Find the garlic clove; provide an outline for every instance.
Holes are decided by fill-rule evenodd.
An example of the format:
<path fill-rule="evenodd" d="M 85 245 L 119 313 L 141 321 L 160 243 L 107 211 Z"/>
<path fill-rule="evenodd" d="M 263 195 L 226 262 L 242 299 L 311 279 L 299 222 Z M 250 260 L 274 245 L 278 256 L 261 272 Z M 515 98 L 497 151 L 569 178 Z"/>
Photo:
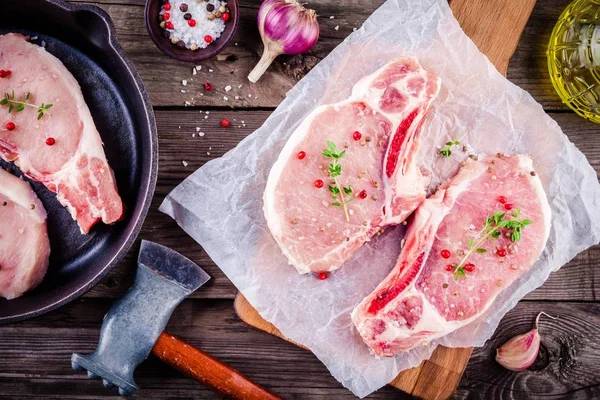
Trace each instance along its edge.
<path fill-rule="evenodd" d="M 552 319 L 558 319 L 558 317 L 552 317 L 544 312 L 540 312 L 535 319 L 535 325 L 533 329 L 526 333 L 515 336 L 497 349 L 495 358 L 498 363 L 507 369 L 513 371 L 521 371 L 526 369 L 534 363 L 538 355 L 541 339 L 538 329 L 539 320 L 542 314 Z"/>
<path fill-rule="evenodd" d="M 534 363 L 539 352 L 539 348 L 541 339 L 537 327 L 528 332 L 514 337 L 497 349 L 496 356 L 496 361 L 505 368 L 512 371 L 521 371 L 526 369 Z"/>

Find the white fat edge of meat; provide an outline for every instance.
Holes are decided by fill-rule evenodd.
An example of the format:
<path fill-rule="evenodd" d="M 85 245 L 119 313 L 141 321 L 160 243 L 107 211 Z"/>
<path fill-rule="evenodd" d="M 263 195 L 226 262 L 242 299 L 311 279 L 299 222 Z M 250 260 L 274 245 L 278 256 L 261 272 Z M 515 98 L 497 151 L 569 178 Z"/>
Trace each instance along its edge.
<path fill-rule="evenodd" d="M 405 186 L 398 184 L 399 165 L 395 167 L 394 182 L 390 182 L 385 171 L 389 152 L 394 134 L 400 124 L 418 104 L 428 105 L 419 114 L 411 125 L 411 132 L 408 136 L 408 141 L 401 147 L 398 160 L 404 159 L 413 146 L 414 136 L 415 131 L 428 111 L 429 107 L 439 92 L 442 80 L 436 76 L 437 90 L 429 99 L 424 90 L 421 96 L 414 96 L 409 93 L 409 103 L 403 108 L 402 112 L 394 114 L 387 113 L 380 109 L 378 101 L 373 102 L 373 97 L 379 100 L 385 89 L 372 89 L 372 83 L 386 68 L 389 64 L 402 59 L 407 59 L 419 65 L 419 71 L 409 74 L 398 83 L 393 85 L 403 93 L 408 93 L 406 85 L 409 79 L 415 76 L 421 76 L 426 83 L 428 71 L 423 68 L 415 57 L 399 57 L 390 61 L 371 74 L 363 78 L 353 87 L 351 99 L 355 101 L 364 101 L 376 112 L 380 113 L 392 123 L 388 145 L 384 157 L 382 174 L 384 186 L 386 210 L 391 210 L 386 214 L 385 223 L 394 224 L 401 223 L 404 218 L 394 217 L 391 211 L 392 202 L 397 193 L 393 193 L 395 187 L 404 194 Z M 404 169 L 403 174 L 411 177 L 410 184 L 416 193 L 422 191 L 426 185 L 426 181 L 422 178 L 412 182 L 412 177 L 420 175 L 419 171 L 413 170 L 418 167 L 411 164 L 411 170 Z M 418 184 L 423 182 L 423 188 L 419 189 Z"/>
<path fill-rule="evenodd" d="M 29 211 L 31 204 L 35 206 L 34 210 L 31 210 L 36 219 L 36 223 L 44 223 L 47 218 L 47 213 L 43 205 L 27 181 L 11 174 L 0 167 L 0 194 L 1 194 L 7 197 L 13 202 Z"/>

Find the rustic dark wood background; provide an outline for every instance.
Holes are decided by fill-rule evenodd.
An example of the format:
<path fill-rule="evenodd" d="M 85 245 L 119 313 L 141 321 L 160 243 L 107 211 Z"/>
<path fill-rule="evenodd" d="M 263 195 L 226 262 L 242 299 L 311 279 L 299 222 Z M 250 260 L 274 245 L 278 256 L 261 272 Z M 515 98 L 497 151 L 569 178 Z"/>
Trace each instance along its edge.
<path fill-rule="evenodd" d="M 255 23 L 259 0 L 242 0 L 240 29 L 233 44 L 217 59 L 201 63 L 203 70 L 193 77 L 191 65 L 178 62 L 163 55 L 149 40 L 143 20 L 144 0 L 96 0 L 97 4 L 110 14 L 116 26 L 120 42 L 140 72 L 155 108 L 159 134 L 160 162 L 157 190 L 151 209 L 140 236 L 174 248 L 206 269 L 213 279 L 177 309 L 168 326 L 170 331 L 243 372 L 252 379 L 285 398 L 308 399 L 332 399 L 353 398 L 352 394 L 338 383 L 312 354 L 282 340 L 248 327 L 237 318 L 233 310 L 234 287 L 200 247 L 168 217 L 158 212 L 158 206 L 170 190 L 208 160 L 219 157 L 260 126 L 289 90 L 303 75 L 366 19 L 382 0 L 370 2 L 355 0 L 334 1 L 314 0 L 309 3 L 320 14 L 321 38 L 309 55 L 290 57 L 280 57 L 259 84 L 250 86 L 246 78 L 262 47 Z M 486 346 L 475 350 L 455 396 L 459 398 L 479 399 L 572 398 L 600 398 L 600 246 L 595 246 L 579 255 L 506 315 L 496 333 Z M 100 382 L 87 379 L 85 374 L 70 370 L 71 352 L 87 353 L 95 349 L 103 315 L 132 282 L 139 241 L 118 268 L 84 297 L 58 310 L 36 319 L 0 327 L 0 398 L 91 399 L 117 397 L 115 390 L 104 389 Z M 545 51 L 552 28 L 562 10 L 571 0 L 538 0 L 518 48 L 510 64 L 507 78 L 532 94 L 559 124 L 565 133 L 586 155 L 596 171 L 600 171 L 600 127 L 575 115 L 561 103 L 548 78 Z M 141 389 L 134 399 L 209 399 L 221 397 L 150 358 L 136 371 L 136 380 Z M 513 335 L 529 330 L 539 310 L 561 317 L 556 321 L 542 319 L 542 352 L 531 370 L 519 373 L 508 372 L 493 362 L 496 347 Z M 368 398 L 403 398 L 397 390 L 385 387 Z M 201 96 L 204 81 L 212 82 L 216 91 Z M 229 118 L 233 125 L 226 129 L 219 126 L 220 118 Z M 199 126 L 206 136 L 194 136 Z M 234 89 L 226 93 L 224 89 L 228 84 Z"/>

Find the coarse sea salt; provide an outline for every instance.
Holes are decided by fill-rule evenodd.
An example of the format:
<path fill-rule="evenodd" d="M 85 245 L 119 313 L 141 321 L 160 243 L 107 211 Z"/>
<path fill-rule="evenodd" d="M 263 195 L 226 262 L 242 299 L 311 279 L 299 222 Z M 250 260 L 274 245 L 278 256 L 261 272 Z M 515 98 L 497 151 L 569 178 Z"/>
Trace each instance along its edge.
<path fill-rule="evenodd" d="M 202 1 L 198 2 L 194 0 L 172 0 L 168 3 L 172 6 L 167 12 L 162 8 L 159 14 L 164 17 L 165 12 L 169 13 L 170 18 L 167 21 L 172 23 L 173 29 L 166 28 L 166 31 L 170 33 L 170 40 L 175 44 L 181 40 L 187 49 L 205 48 L 221 36 L 226 24 L 222 18 L 214 18 L 209 21 L 209 15 L 215 15 L 207 10 L 208 5 L 213 6 L 213 11 L 217 11 L 222 6 L 227 8 L 227 3 L 224 1 L 214 0 Z M 189 20 L 184 19 L 184 14 L 190 14 L 192 19 L 196 22 L 195 26 L 190 26 Z M 209 35 L 212 39 L 209 43 L 205 39 Z M 188 6 L 182 8 L 182 4 Z M 186 9 L 185 13 L 182 9 Z"/>

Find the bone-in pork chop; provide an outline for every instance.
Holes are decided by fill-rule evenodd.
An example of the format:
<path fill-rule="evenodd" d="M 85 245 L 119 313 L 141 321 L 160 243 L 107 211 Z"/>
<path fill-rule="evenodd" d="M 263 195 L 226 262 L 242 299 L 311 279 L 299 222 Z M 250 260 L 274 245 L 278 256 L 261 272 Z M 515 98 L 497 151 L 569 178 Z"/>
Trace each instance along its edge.
<path fill-rule="evenodd" d="M 42 204 L 27 182 L 14 176 L 0 168 L 0 297 L 12 299 L 20 296 L 40 283 L 47 269 L 50 251 L 50 247 L 46 224 L 46 212 Z"/>
<path fill-rule="evenodd" d="M 468 160 L 455 177 L 419 206 L 410 225 L 396 266 L 388 276 L 352 313 L 353 321 L 363 339 L 376 355 L 391 356 L 443 336 L 471 322 L 489 308 L 498 294 L 530 269 L 540 256 L 549 234 L 550 224 L 550 208 L 540 180 L 533 170 L 532 160 L 525 156 L 517 155 L 508 157 L 490 155 L 479 161 Z"/>
<path fill-rule="evenodd" d="M 289 261 L 301 274 L 313 271 L 330 271 L 339 268 L 365 242 L 387 225 L 401 223 L 424 199 L 428 179 L 423 176 L 415 161 L 420 145 L 420 126 L 431 103 L 438 93 L 440 82 L 435 74 L 424 69 L 413 58 L 397 58 L 356 84 L 350 98 L 339 103 L 319 107 L 307 117 L 291 136 L 270 172 L 264 196 L 264 212 L 270 231 Z"/>
<path fill-rule="evenodd" d="M 108 224 L 118 221 L 123 216 L 123 206 L 115 184 L 113 173 L 106 160 L 101 139 L 81 92 L 79 84 L 61 62 L 43 48 L 28 42 L 24 36 L 17 34 L 0 35 L 0 70 L 5 71 L 0 77 L 0 98 L 8 97 L 16 102 L 25 101 L 33 106 L 25 106 L 23 111 L 18 111 L 16 103 L 12 112 L 8 112 L 9 103 L 0 107 L 0 156 L 7 161 L 13 161 L 29 177 L 44 184 L 47 188 L 56 193 L 61 204 L 67 207 L 83 233 L 87 233 L 94 224 L 100 220 Z M 38 106 L 53 104 L 42 117 L 38 119 Z"/>

